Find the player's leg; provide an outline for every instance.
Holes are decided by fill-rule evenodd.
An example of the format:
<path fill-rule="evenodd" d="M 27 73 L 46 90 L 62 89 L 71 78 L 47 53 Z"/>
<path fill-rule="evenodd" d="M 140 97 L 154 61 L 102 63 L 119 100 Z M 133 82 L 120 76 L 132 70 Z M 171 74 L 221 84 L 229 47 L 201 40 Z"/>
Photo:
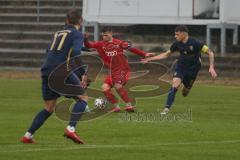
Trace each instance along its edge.
<path fill-rule="evenodd" d="M 165 106 L 168 108 L 170 108 L 172 105 L 174 101 L 175 97 L 175 95 L 182 82 L 181 78 L 178 77 L 174 77 L 172 81 L 172 86 L 169 91 L 168 94 L 168 96 L 167 101 Z"/>
<path fill-rule="evenodd" d="M 123 84 L 117 83 L 113 85 L 115 86 L 114 87 L 119 95 L 126 104 L 126 107 L 123 109 L 126 111 L 133 112 L 135 107 L 133 106 L 132 101 L 129 97 L 127 90 L 124 88 Z"/>
<path fill-rule="evenodd" d="M 135 106 L 133 106 L 132 102 L 133 100 L 129 97 L 128 92 L 124 87 L 124 86 L 127 82 L 129 78 L 130 74 L 130 71 L 128 70 L 121 70 L 123 71 L 119 71 L 121 72 L 119 73 L 112 74 L 112 79 L 114 86 L 115 89 L 121 98 L 126 104 L 126 107 L 123 109 L 126 111 L 133 112 L 135 108 Z"/>
<path fill-rule="evenodd" d="M 187 97 L 190 92 L 191 89 L 193 85 L 195 80 L 192 79 L 188 80 L 184 79 L 183 83 L 184 85 L 182 89 L 182 95 L 183 97 Z"/>
<path fill-rule="evenodd" d="M 53 112 L 55 108 L 57 100 L 58 99 L 53 99 L 55 100 L 49 100 L 45 101 L 45 108 L 38 113 L 35 117 L 30 128 L 29 127 L 28 131 L 32 136 L 36 131 L 37 130 L 38 130 L 49 117 Z"/>
<path fill-rule="evenodd" d="M 106 77 L 102 86 L 102 89 L 104 94 L 108 101 L 112 104 L 114 108 L 110 111 L 114 112 L 118 112 L 122 109 L 120 109 L 119 104 L 117 99 L 112 92 L 112 80 L 110 75 Z"/>
<path fill-rule="evenodd" d="M 54 110 L 54 109 L 56 105 L 56 101 L 58 100 L 49 100 L 45 101 L 45 108 L 39 112 L 37 114 L 34 118 L 31 125 L 25 134 L 24 137 L 22 137 L 21 141 L 24 143 L 34 143 L 33 136 L 34 134 L 44 123 L 51 115 Z"/>
<path fill-rule="evenodd" d="M 34 142 L 33 139 L 32 140 L 34 134 L 44 123 L 51 115 L 55 108 L 58 96 L 59 98 L 60 96 L 60 95 L 51 90 L 48 85 L 48 77 L 42 77 L 42 93 L 45 104 L 44 110 L 43 108 L 39 113 L 38 111 L 37 115 L 34 118 L 31 125 L 25 134 L 24 137 L 22 137 L 21 141 L 24 143 L 32 143 Z"/>
<path fill-rule="evenodd" d="M 76 100 L 76 102 L 72 109 L 71 115 L 69 123 L 69 127 L 72 127 L 74 130 L 76 127 L 77 123 L 80 119 L 82 115 L 85 111 L 85 109 L 87 105 L 88 100 L 88 96 L 86 94 L 78 96 L 75 100 Z"/>
<path fill-rule="evenodd" d="M 177 65 L 175 65 L 174 68 L 174 73 L 172 82 L 172 86 L 169 91 L 168 94 L 167 100 L 164 108 L 162 112 L 160 113 L 163 115 L 168 113 L 175 99 L 175 96 L 182 82 L 182 80 L 184 76 L 184 74 L 181 68 Z"/>
<path fill-rule="evenodd" d="M 192 71 L 188 71 L 190 72 L 184 76 L 183 82 L 182 82 L 184 86 L 183 86 L 182 90 L 182 94 L 184 97 L 188 96 L 189 93 L 195 81 L 200 68 L 198 68 Z"/>
<path fill-rule="evenodd" d="M 77 124 L 80 119 L 85 111 L 85 110 L 87 106 L 88 97 L 86 93 L 85 94 L 85 89 L 81 87 L 78 87 L 79 91 L 79 93 L 84 93 L 75 97 L 72 98 L 74 98 L 76 102 L 73 107 L 72 109 L 70 118 L 68 126 L 65 128 L 64 132 L 64 136 L 72 140 L 77 143 L 82 144 L 83 144 L 83 142 L 79 136 L 77 134 L 75 130 Z M 69 84 L 79 86 L 81 86 L 79 78 L 74 73 L 67 78 L 66 83 Z"/>
<path fill-rule="evenodd" d="M 87 105 L 88 97 L 86 94 L 82 94 L 84 95 L 81 95 L 76 98 L 75 97 L 76 102 L 72 110 L 71 115 L 68 126 L 65 128 L 64 132 L 64 136 L 72 140 L 77 143 L 82 144 L 84 143 L 78 135 L 77 135 L 76 131 L 76 127 L 78 122 L 81 118 L 84 113 L 85 109 Z"/>

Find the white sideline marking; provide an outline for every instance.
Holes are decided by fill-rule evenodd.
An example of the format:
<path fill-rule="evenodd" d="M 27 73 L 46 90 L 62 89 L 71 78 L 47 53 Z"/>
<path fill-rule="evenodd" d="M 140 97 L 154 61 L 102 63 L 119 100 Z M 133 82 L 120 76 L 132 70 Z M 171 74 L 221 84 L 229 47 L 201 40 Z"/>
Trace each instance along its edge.
<path fill-rule="evenodd" d="M 0 148 L 0 153 L 4 153 L 23 152 L 30 152 L 49 151 L 60 150 L 62 151 L 67 150 L 86 149 L 94 149 L 101 148 L 99 149 L 110 148 L 138 148 L 151 147 L 164 146 L 183 145 L 189 145 L 208 144 L 225 144 L 240 143 L 240 140 L 229 140 L 225 141 L 205 141 L 187 142 L 168 143 L 151 144 L 141 145 L 127 145 L 129 144 L 123 145 L 82 145 L 71 147 L 63 147 L 67 145 L 66 144 L 52 145 L 50 144 L 42 147 L 49 147 L 47 148 L 39 148 L 23 149 L 19 149 L 15 150 L 14 148 L 21 147 L 23 147 L 23 144 L 13 145 L 1 145 Z M 35 147 L 34 144 L 30 144 L 26 144 L 26 146 L 29 146 L 33 145 L 33 147 Z M 1 150 L 1 148 L 7 149 L 8 147 L 9 149 L 7 150 Z M 51 147 L 56 147 L 54 148 Z"/>

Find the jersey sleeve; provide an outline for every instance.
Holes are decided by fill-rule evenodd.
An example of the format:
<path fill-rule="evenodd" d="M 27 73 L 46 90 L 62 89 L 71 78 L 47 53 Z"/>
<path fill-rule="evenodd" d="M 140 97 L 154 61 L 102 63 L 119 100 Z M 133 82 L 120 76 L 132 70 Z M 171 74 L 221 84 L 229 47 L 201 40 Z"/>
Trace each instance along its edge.
<path fill-rule="evenodd" d="M 133 53 L 141 56 L 144 57 L 146 56 L 146 52 L 143 51 L 137 48 L 133 47 L 132 47 L 127 50 L 131 51 Z"/>
<path fill-rule="evenodd" d="M 123 49 L 127 50 L 131 48 L 132 46 L 131 42 L 124 41 L 120 41 L 120 47 Z"/>
<path fill-rule="evenodd" d="M 84 40 L 84 46 L 87 48 L 98 48 L 100 46 L 100 42 L 91 42 L 87 40 Z"/>
<path fill-rule="evenodd" d="M 83 45 L 83 36 L 80 32 L 79 34 L 76 34 L 73 40 L 72 54 L 74 54 L 71 56 L 76 56 L 81 54 L 81 50 Z"/>
<path fill-rule="evenodd" d="M 177 45 L 177 41 L 176 41 L 170 46 L 170 50 L 172 53 L 177 51 L 178 50 Z"/>
<path fill-rule="evenodd" d="M 207 53 L 208 53 L 209 49 L 209 48 L 203 41 L 197 40 L 197 42 L 196 42 L 200 52 Z"/>
<path fill-rule="evenodd" d="M 145 57 L 146 56 L 146 52 L 143 51 L 137 48 L 132 46 L 131 42 L 124 41 L 120 40 L 118 40 L 118 44 L 119 43 L 121 48 L 125 50 L 127 50 L 131 52 L 140 56 Z"/>

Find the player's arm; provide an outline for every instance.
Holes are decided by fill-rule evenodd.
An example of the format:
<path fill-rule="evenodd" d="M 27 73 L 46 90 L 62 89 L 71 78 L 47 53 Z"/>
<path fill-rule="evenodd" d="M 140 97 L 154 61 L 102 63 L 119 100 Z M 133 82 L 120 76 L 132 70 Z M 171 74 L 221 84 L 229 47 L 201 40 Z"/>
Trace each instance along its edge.
<path fill-rule="evenodd" d="M 86 52 L 90 52 L 92 51 L 88 48 L 84 46 L 83 46 L 81 50 Z"/>
<path fill-rule="evenodd" d="M 74 39 L 73 42 L 72 53 L 72 57 L 75 56 L 77 56 L 81 54 L 81 52 L 83 45 L 83 35 L 81 34 L 76 34 Z"/>
<path fill-rule="evenodd" d="M 79 68 L 75 71 L 74 72 L 79 78 L 81 81 L 81 86 L 84 88 L 86 88 L 88 84 L 87 74 L 88 68 L 88 66 L 86 65 L 80 60 L 81 61 L 77 63 L 80 64 L 80 68 Z M 81 54 L 83 42 L 83 36 L 81 35 L 79 35 L 74 39 L 73 44 L 73 56 L 76 56 Z"/>
<path fill-rule="evenodd" d="M 91 42 L 87 40 L 84 40 L 84 46 L 87 48 L 98 48 L 99 46 L 99 42 Z"/>
<path fill-rule="evenodd" d="M 137 48 L 133 47 L 129 49 L 128 50 L 135 54 L 139 55 L 146 58 L 147 57 L 154 56 L 154 53 L 147 53 Z"/>
<path fill-rule="evenodd" d="M 124 41 L 120 41 L 120 45 L 122 49 L 127 50 L 131 52 L 140 56 L 145 57 L 153 56 L 155 54 L 151 53 L 147 53 L 135 47 L 132 47 L 132 46 L 131 42 Z"/>
<path fill-rule="evenodd" d="M 146 63 L 150 61 L 159 60 L 165 59 L 169 57 L 173 52 L 172 52 L 169 50 L 165 52 L 155 56 L 147 58 L 141 60 L 142 63 Z"/>
<path fill-rule="evenodd" d="M 128 50 L 133 53 L 138 55 L 144 57 L 146 56 L 146 52 L 143 51 L 139 49 L 134 47 L 130 47 Z"/>
<path fill-rule="evenodd" d="M 88 33 L 85 33 L 84 36 L 84 46 L 87 48 L 95 48 L 99 47 L 99 42 L 92 42 L 88 40 L 89 36 Z"/>
<path fill-rule="evenodd" d="M 88 67 L 87 65 L 82 65 L 80 68 L 73 72 L 79 77 L 79 78 L 81 81 L 81 85 L 84 89 L 85 88 L 90 84 L 90 80 L 89 82 L 87 75 Z"/>
<path fill-rule="evenodd" d="M 214 67 L 214 53 L 209 49 L 207 45 L 203 45 L 202 49 L 201 47 L 201 52 L 204 52 L 202 53 L 208 54 L 209 60 L 209 72 L 213 78 L 216 78 L 217 76 L 217 74 Z"/>
<path fill-rule="evenodd" d="M 160 60 L 168 58 L 170 55 L 177 51 L 178 51 L 177 42 L 176 40 L 171 46 L 169 50 L 153 57 L 146 58 L 142 60 L 142 63 L 146 63 L 150 61 L 156 60 Z"/>

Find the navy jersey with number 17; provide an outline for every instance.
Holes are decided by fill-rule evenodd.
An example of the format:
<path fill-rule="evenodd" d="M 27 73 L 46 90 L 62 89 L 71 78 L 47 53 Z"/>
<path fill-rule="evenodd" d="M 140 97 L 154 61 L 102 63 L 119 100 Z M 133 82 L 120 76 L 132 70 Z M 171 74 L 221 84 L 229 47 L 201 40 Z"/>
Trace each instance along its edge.
<path fill-rule="evenodd" d="M 51 43 L 50 44 L 47 50 L 47 57 L 44 63 L 41 68 L 42 76 L 47 76 L 59 65 L 63 63 L 69 58 L 80 55 L 83 42 L 83 37 L 82 33 L 73 26 L 72 25 L 68 25 L 62 30 L 55 33 Z"/>

